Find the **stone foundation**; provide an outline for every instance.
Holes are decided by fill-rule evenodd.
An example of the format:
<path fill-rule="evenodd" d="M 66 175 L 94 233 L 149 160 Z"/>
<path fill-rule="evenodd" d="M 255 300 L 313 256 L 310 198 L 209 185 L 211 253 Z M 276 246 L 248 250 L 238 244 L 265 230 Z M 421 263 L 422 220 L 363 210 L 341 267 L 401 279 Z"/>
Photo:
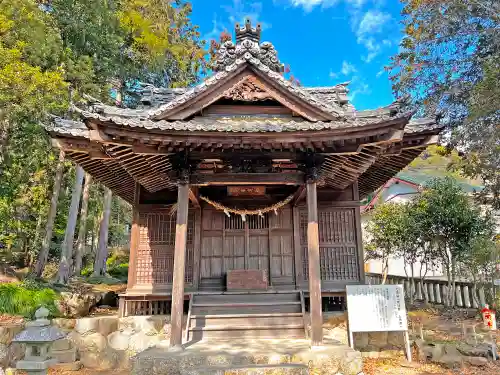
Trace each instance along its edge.
<path fill-rule="evenodd" d="M 167 347 L 160 345 L 142 352 L 131 359 L 133 375 L 177 375 L 210 374 L 216 371 L 226 371 L 232 373 L 248 373 L 257 367 L 261 368 L 258 373 L 277 373 L 302 374 L 306 373 L 326 375 L 335 375 L 340 373 L 344 375 L 359 375 L 362 371 L 362 358 L 359 352 L 337 342 L 327 341 L 320 347 L 311 349 L 309 340 L 278 339 L 274 340 L 243 340 L 198 342 L 187 346 L 181 351 L 169 351 Z"/>
<path fill-rule="evenodd" d="M 161 341 L 169 338 L 170 326 L 170 316 L 141 316 L 121 318 L 114 316 L 99 317 L 72 319 L 55 319 L 51 322 L 67 333 L 67 337 L 57 341 L 52 345 L 51 356 L 57 360 L 65 368 L 78 368 L 82 366 L 93 369 L 106 370 L 129 367 L 129 359 L 138 353 L 156 345 Z M 12 343 L 12 338 L 24 329 L 24 324 L 0 326 L 0 368 L 6 368 L 15 367 L 16 362 L 21 359 L 24 354 L 24 350 L 21 344 Z"/>

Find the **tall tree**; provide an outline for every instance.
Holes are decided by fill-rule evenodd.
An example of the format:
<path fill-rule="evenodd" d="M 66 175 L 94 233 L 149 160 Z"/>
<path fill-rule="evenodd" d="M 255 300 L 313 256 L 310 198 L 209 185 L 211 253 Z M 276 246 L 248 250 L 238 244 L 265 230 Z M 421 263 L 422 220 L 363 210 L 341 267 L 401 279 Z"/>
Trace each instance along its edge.
<path fill-rule="evenodd" d="M 90 189 L 92 181 L 92 178 L 90 174 L 86 173 L 85 176 L 85 181 L 83 191 L 82 201 L 80 215 L 80 219 L 78 236 L 75 255 L 74 260 L 74 268 L 73 273 L 79 276 L 82 266 L 82 260 L 85 250 L 87 239 L 87 228 L 88 206 L 89 201 Z"/>
<path fill-rule="evenodd" d="M 471 202 L 468 196 L 464 193 L 456 182 L 447 176 L 442 179 L 434 179 L 426 185 L 424 190 L 417 198 L 415 204 L 420 207 L 419 217 L 421 221 L 420 226 L 423 237 L 434 247 L 436 255 L 448 278 L 448 286 L 445 304 L 452 307 L 455 302 L 455 286 L 459 268 L 467 259 L 478 238 L 492 236 L 494 225 L 489 215 L 483 215 L 479 209 Z"/>
<path fill-rule="evenodd" d="M 84 175 L 83 167 L 77 166 L 75 170 L 75 178 L 72 193 L 72 197 L 67 222 L 65 234 L 61 250 L 61 254 L 59 268 L 57 278 L 57 282 L 62 284 L 68 281 L 70 274 L 71 264 L 73 252 L 74 238 L 75 230 L 78 216 L 78 212 L 82 190 L 82 186 Z"/>
<path fill-rule="evenodd" d="M 404 239 L 404 228 L 405 206 L 394 203 L 387 203 L 376 207 L 366 228 L 368 240 L 365 247 L 367 259 L 371 259 L 380 260 L 382 264 L 383 284 L 385 283 L 389 269 L 389 259 L 397 254 L 401 247 L 402 242 Z"/>
<path fill-rule="evenodd" d="M 111 190 L 105 187 L 105 193 L 103 207 L 103 213 L 99 229 L 99 238 L 97 251 L 94 264 L 93 276 L 103 276 L 106 271 L 106 262 L 108 254 L 108 245 L 109 225 L 109 221 L 111 212 L 112 194 Z"/>
<path fill-rule="evenodd" d="M 37 277 L 41 277 L 46 264 L 52 239 L 55 217 L 56 217 L 59 195 L 64 167 L 65 153 L 61 150 L 59 154 L 59 159 L 57 164 L 52 193 L 51 202 L 45 228 L 45 234 L 34 271 L 34 275 Z"/>
<path fill-rule="evenodd" d="M 413 99 L 413 104 L 421 115 L 432 115 L 438 112 L 442 115 L 441 121 L 448 126 L 452 134 L 452 144 L 460 147 L 466 152 L 464 161 L 461 165 L 464 171 L 472 177 L 482 177 L 486 183 L 485 196 L 493 197 L 492 203 L 500 207 L 500 158 L 497 140 L 500 136 L 500 131 L 497 125 L 500 118 L 500 95 L 498 95 L 498 82 L 500 67 L 500 5 L 496 0 L 437 0 L 433 1 L 403 0 L 403 11 L 405 35 L 400 45 L 400 51 L 392 60 L 390 68 L 394 91 L 399 95 L 410 95 Z"/>

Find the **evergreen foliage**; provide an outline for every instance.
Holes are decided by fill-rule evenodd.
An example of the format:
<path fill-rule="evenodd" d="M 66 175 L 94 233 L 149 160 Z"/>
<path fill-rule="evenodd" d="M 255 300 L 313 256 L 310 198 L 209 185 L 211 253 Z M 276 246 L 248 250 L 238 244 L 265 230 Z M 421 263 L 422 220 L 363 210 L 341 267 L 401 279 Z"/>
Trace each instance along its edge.
<path fill-rule="evenodd" d="M 464 152 L 464 158 L 459 165 L 466 174 L 473 178 L 480 177 L 485 182 L 486 188 L 483 193 L 483 199 L 500 208 L 500 129 L 498 125 L 500 118 L 500 25 L 500 4 L 494 0 L 439 0 L 433 1 L 411 0 L 403 0 L 403 20 L 405 35 L 400 44 L 400 52 L 393 57 L 389 68 L 395 93 L 399 96 L 411 95 L 412 103 L 420 115 L 433 115 L 437 113 L 441 116 L 441 122 L 448 126 L 451 136 L 451 145 L 456 146 Z"/>
<path fill-rule="evenodd" d="M 193 84 L 205 66 L 205 50 L 196 25 L 190 22 L 191 5 L 184 0 L 154 1 L 130 0 L 0 0 L 0 252 L 9 254 L 2 259 L 11 259 L 11 254 L 17 254 L 18 266 L 33 266 L 43 241 L 53 188 L 58 155 L 51 147 L 49 138 L 40 123 L 50 121 L 53 115 L 71 117 L 71 104 L 85 105 L 87 95 L 123 106 L 134 101 L 129 99 L 140 82 L 167 87 Z M 67 222 L 74 178 L 74 165 L 65 162 L 48 261 L 59 259 Z M 87 227 L 87 239 L 84 254 L 86 262 L 92 262 L 97 245 L 98 231 L 104 196 L 103 187 L 94 182 L 90 188 Z M 131 214 L 130 206 L 113 196 L 109 232 L 109 244 L 119 246 L 126 244 Z"/>

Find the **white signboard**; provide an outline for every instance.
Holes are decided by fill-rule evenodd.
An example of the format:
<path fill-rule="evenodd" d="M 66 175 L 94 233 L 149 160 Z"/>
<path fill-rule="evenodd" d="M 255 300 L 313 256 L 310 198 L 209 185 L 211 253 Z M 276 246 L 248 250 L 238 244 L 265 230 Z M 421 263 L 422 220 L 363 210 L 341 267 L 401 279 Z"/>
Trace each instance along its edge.
<path fill-rule="evenodd" d="M 349 335 L 351 345 L 353 348 L 353 332 L 365 332 L 398 331 L 404 333 L 405 337 L 408 360 L 411 361 L 411 355 L 409 345 L 407 316 L 406 312 L 403 285 L 348 285 L 346 288 L 348 315 Z"/>
<path fill-rule="evenodd" d="M 400 285 L 355 285 L 351 286 L 347 286 L 347 299 L 349 324 L 351 332 L 401 331 L 405 331 L 408 329 L 403 287 Z"/>

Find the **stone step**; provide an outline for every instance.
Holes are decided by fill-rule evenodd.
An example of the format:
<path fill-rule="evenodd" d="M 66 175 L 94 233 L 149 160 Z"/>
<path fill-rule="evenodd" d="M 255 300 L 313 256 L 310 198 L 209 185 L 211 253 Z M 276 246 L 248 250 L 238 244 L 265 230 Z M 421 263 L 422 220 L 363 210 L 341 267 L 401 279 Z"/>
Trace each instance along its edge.
<path fill-rule="evenodd" d="M 309 370 L 307 366 L 302 364 L 265 364 L 263 365 L 243 365 L 239 366 L 235 365 L 218 367 L 214 366 L 198 367 L 187 368 L 181 371 L 181 375 L 223 375 L 227 372 L 237 375 L 273 375 L 277 373 L 285 375 L 309 375 Z"/>
<path fill-rule="evenodd" d="M 272 313 L 268 314 L 249 314 L 205 315 L 191 315 L 190 327 L 203 327 L 223 324 L 236 327 L 245 326 L 252 326 L 282 324 L 297 324 L 303 326 L 304 322 L 302 313 Z"/>
<path fill-rule="evenodd" d="M 188 339 L 199 340 L 210 338 L 226 339 L 227 338 L 264 338 L 268 339 L 279 338 L 304 338 L 305 333 L 303 324 L 275 324 L 271 325 L 257 325 L 241 326 L 221 325 L 201 327 L 192 327 L 190 330 Z"/>

